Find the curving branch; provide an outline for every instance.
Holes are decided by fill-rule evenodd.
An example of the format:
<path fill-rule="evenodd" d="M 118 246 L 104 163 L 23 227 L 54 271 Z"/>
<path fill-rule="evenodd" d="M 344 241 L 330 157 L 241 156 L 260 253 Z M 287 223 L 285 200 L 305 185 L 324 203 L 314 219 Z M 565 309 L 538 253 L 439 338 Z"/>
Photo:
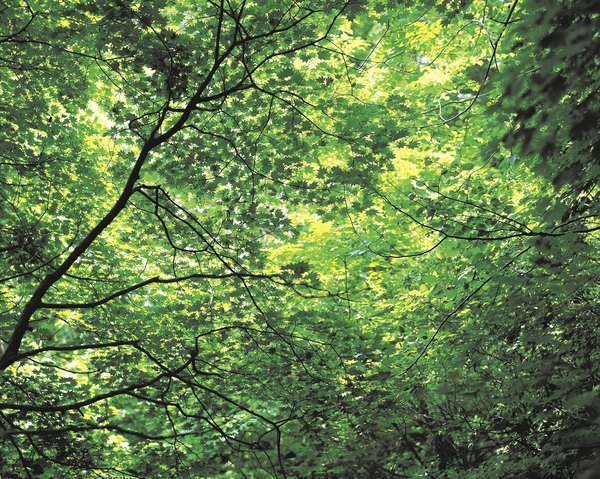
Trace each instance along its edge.
<path fill-rule="evenodd" d="M 48 303 L 42 302 L 39 309 L 88 309 L 97 307 L 108 303 L 113 300 L 151 284 L 168 284 L 184 282 L 194 279 L 219 279 L 240 278 L 267 279 L 271 280 L 277 276 L 273 275 L 246 273 L 232 272 L 221 274 L 210 274 L 196 273 L 180 277 L 168 278 L 154 277 L 131 286 L 115 292 L 101 299 L 95 301 L 78 303 Z"/>
<path fill-rule="evenodd" d="M 51 288 L 62 279 L 91 246 L 107 229 L 127 206 L 136 189 L 143 167 L 154 152 L 182 130 L 200 105 L 209 103 L 250 87 L 248 83 L 252 73 L 274 58 L 302 50 L 323 41 L 328 35 L 349 2 L 344 3 L 331 20 L 324 33 L 309 41 L 275 50 L 256 62 L 254 68 L 245 71 L 233 85 L 221 87 L 221 93 L 209 93 L 215 85 L 218 73 L 228 61 L 234 59 L 237 51 L 246 49 L 253 43 L 292 31 L 319 11 L 305 8 L 303 13 L 289 23 L 252 35 L 246 33 L 242 20 L 245 3 L 244 1 L 237 12 L 223 8 L 224 3 L 211 2 L 218 10 L 217 34 L 219 39 L 211 66 L 183 109 L 178 112 L 178 117 L 164 129 L 169 101 L 165 106 L 151 132 L 147 138 L 140 137 L 142 143 L 138 154 L 118 197 L 111 208 L 102 218 L 79 242 L 56 268 L 45 276 L 27 301 L 13 330 L 4 353 L 0 359 L 0 370 L 4 369 L 14 362 L 19 353 L 22 341 L 30 327 L 32 317 L 39 309 L 50 306 L 42 301 Z M 125 289 L 99 301 L 87 303 L 75 303 L 76 307 L 95 307 L 143 286 L 138 284 Z M 223 37 L 223 28 L 226 15 L 235 23 L 228 45 Z M 218 255 L 226 267 L 235 275 L 235 270 Z M 50 307 L 59 308 L 65 306 L 55 305 Z M 164 280 L 154 279 L 152 283 Z"/>

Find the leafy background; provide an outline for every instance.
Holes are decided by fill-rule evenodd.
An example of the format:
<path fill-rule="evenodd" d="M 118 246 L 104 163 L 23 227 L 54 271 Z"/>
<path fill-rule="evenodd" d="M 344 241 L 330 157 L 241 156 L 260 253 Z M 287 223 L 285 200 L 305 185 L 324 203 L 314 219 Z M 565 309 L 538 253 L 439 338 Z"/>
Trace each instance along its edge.
<path fill-rule="evenodd" d="M 423 1 L 406 4 L 384 1 L 65 2 L 8 0 L 0 3 L 0 161 L 1 301 L 0 476 L 10 478 L 370 478 L 389 477 L 482 478 L 505 477 L 593 479 L 599 472 L 598 234 L 599 18 L 593 1 Z"/>

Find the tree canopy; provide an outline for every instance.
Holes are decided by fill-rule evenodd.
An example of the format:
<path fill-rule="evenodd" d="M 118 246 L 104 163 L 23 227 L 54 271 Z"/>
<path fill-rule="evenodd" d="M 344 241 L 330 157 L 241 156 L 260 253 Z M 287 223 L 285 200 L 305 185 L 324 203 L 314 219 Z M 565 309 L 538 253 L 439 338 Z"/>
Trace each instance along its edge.
<path fill-rule="evenodd" d="M 600 474 L 599 197 L 600 155 L 600 16 L 593 0 L 418 0 L 410 3 L 385 0 L 93 0 L 0 0 L 0 478 L 107 478 L 507 478 L 593 479 Z"/>

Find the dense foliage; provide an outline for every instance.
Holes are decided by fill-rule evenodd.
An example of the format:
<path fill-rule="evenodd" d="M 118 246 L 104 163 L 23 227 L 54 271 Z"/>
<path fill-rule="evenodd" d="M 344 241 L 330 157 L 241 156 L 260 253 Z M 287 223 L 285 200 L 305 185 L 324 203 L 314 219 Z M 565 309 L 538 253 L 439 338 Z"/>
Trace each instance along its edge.
<path fill-rule="evenodd" d="M 497 478 L 596 478 L 600 473 L 599 196 L 600 157 L 600 16 L 593 0 L 472 0 L 396 2 L 381 0 L 198 0 L 114 1 L 0 0 L 0 478 Z"/>

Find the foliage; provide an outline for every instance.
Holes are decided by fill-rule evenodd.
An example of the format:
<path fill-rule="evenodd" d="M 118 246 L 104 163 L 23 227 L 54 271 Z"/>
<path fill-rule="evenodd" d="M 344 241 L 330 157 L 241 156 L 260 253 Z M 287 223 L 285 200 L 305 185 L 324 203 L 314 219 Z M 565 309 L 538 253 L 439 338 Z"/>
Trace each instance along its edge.
<path fill-rule="evenodd" d="M 511 477 L 592 479 L 600 470 L 598 247 L 599 18 L 593 1 L 486 0 L 391 2 L 382 0 L 78 2 L 4 0 L 0 5 L 1 178 L 0 227 L 0 476 L 10 478 L 232 478 Z"/>

